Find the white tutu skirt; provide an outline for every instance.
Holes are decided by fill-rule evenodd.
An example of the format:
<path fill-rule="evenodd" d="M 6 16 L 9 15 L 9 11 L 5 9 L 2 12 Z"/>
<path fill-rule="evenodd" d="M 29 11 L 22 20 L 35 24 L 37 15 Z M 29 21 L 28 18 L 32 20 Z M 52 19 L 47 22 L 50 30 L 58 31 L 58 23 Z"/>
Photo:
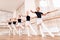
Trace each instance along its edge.
<path fill-rule="evenodd" d="M 42 18 L 37 18 L 37 24 L 38 24 L 42 23 Z"/>
<path fill-rule="evenodd" d="M 50 35 L 51 36 L 53 37 L 54 36 L 49 30 L 46 26 L 41 18 L 37 18 L 37 23 L 38 25 L 41 24 L 40 27 L 40 32 L 42 35 L 43 38 L 45 36 L 44 33 L 42 29 L 44 28 Z"/>

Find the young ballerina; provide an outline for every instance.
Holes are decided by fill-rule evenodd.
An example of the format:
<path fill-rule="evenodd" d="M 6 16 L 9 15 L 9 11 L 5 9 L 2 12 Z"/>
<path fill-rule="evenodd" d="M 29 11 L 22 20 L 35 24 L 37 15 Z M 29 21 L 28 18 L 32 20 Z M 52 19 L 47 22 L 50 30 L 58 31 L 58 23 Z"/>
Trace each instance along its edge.
<path fill-rule="evenodd" d="M 40 7 L 37 7 L 35 12 L 34 13 L 31 9 L 31 12 L 36 14 L 38 16 L 34 17 L 37 18 L 37 26 L 40 31 L 42 35 L 42 37 L 46 37 L 45 36 L 40 26 L 41 26 L 46 29 L 51 36 L 54 37 L 54 36 L 48 29 L 45 25 L 42 19 L 42 16 L 45 16 L 50 13 L 53 12 L 57 11 L 58 10 L 54 10 L 50 12 L 48 12 L 44 14 L 41 12 L 40 11 Z"/>
<path fill-rule="evenodd" d="M 12 33 L 12 22 L 10 18 L 8 21 L 8 26 L 10 30 L 9 31 L 9 35 L 13 34 Z"/>
<path fill-rule="evenodd" d="M 17 21 L 16 18 L 12 18 L 12 25 L 13 31 L 13 35 L 16 35 L 17 32 L 18 35 L 18 32 L 16 28 Z"/>
<path fill-rule="evenodd" d="M 22 22 L 21 13 L 18 17 L 17 21 L 18 21 L 17 27 L 18 26 L 19 35 L 22 35 L 24 28 L 23 24 L 22 26 Z"/>
<path fill-rule="evenodd" d="M 34 35 L 38 35 L 37 34 L 33 28 L 33 27 L 30 21 L 31 19 L 30 15 L 29 17 L 29 12 L 27 10 L 26 15 L 27 13 L 26 18 L 26 20 L 25 27 L 29 37 L 30 35 L 31 37 L 30 29 L 33 31 Z"/>

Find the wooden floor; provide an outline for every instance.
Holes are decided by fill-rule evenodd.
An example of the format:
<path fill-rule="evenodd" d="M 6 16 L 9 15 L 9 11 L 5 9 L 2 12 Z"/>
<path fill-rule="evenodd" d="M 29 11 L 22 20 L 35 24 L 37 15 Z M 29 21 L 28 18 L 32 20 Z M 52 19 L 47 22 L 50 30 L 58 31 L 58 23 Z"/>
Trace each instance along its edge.
<path fill-rule="evenodd" d="M 40 36 L 32 36 L 28 37 L 27 35 L 23 35 L 19 36 L 18 35 L 12 36 L 13 35 L 9 36 L 5 35 L 6 36 L 0 36 L 0 40 L 60 40 L 60 37 L 58 36 L 53 37 L 47 36 L 43 38 Z"/>

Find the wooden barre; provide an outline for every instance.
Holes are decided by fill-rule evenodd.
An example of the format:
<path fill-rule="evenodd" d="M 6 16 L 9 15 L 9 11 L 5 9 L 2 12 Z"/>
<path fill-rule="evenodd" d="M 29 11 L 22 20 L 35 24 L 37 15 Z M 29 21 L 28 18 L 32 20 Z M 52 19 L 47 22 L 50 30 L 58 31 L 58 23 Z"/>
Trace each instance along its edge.
<path fill-rule="evenodd" d="M 58 17 L 49 18 L 42 21 L 44 21 L 56 19 L 60 18 L 60 16 L 56 16 Z"/>

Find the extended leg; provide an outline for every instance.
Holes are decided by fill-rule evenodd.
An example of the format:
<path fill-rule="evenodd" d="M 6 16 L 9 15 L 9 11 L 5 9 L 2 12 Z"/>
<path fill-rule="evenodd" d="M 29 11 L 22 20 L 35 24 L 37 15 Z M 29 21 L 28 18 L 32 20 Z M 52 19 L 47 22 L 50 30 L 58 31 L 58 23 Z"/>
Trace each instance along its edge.
<path fill-rule="evenodd" d="M 48 29 L 44 24 L 43 21 L 41 24 L 43 28 L 45 28 L 52 37 L 54 37 L 54 36 Z"/>
<path fill-rule="evenodd" d="M 42 37 L 46 37 L 45 36 L 42 30 L 42 26 L 40 25 L 38 25 L 39 29 L 41 33 Z"/>
<path fill-rule="evenodd" d="M 35 33 L 36 36 L 37 34 L 38 33 L 34 30 L 32 25 L 31 24 L 30 22 L 29 26 L 31 30 Z"/>

